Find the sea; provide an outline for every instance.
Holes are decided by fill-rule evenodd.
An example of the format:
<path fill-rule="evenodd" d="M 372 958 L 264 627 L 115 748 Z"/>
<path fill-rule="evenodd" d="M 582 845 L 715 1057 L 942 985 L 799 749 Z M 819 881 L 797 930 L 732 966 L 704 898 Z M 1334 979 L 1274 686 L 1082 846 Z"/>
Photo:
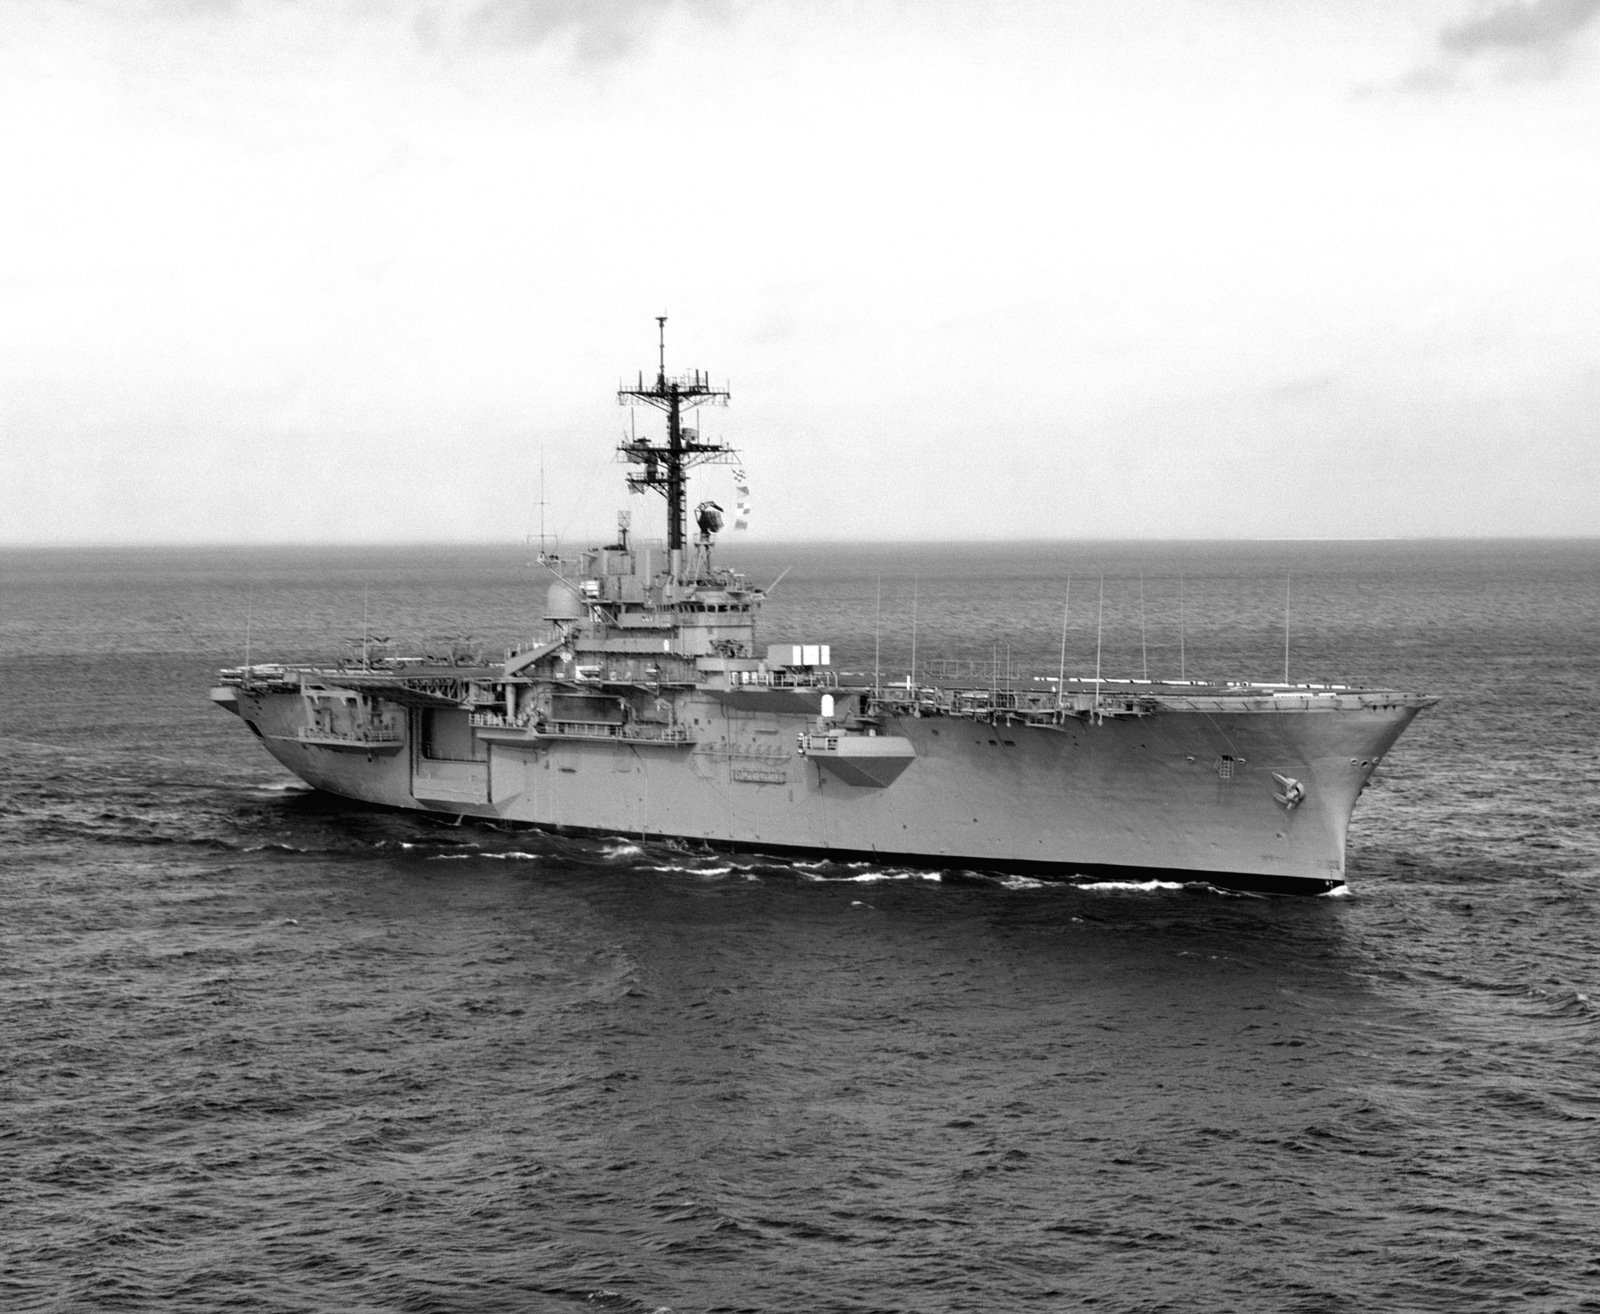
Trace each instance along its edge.
<path fill-rule="evenodd" d="M 1369 683 L 1438 695 L 1389 755 L 1356 810 L 1342 895 L 1256 898 L 1142 877 L 1083 885 L 990 873 L 766 859 L 619 836 L 568 837 L 365 808 L 305 789 L 207 696 L 219 666 L 349 655 L 366 644 L 507 646 L 538 632 L 547 579 L 523 546 L 11 549 L 0 553 L 0 1302 L 6 1311 L 906 1311 L 1595 1311 L 1600 1300 L 1600 541 L 746 544 L 730 533 L 717 560 L 771 590 L 762 641 L 829 642 L 836 670 L 887 683 L 938 660 L 1013 682 L 1070 674 Z"/>

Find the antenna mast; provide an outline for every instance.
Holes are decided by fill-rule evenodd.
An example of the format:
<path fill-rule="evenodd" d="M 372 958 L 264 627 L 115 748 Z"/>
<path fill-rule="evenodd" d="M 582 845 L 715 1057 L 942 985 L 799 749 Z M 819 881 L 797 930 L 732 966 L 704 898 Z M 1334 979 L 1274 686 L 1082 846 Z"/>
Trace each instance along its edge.
<path fill-rule="evenodd" d="M 1067 581 L 1064 603 L 1059 666 L 1058 671 L 1057 690 L 1057 708 L 1063 706 L 1064 688 L 1065 654 L 1070 606 L 1070 587 L 1071 579 L 1070 574 Z"/>
<path fill-rule="evenodd" d="M 874 668 L 874 697 L 879 696 L 880 690 L 881 650 L 881 574 L 877 577 L 875 612 Z"/>
<path fill-rule="evenodd" d="M 1186 672 L 1185 631 L 1186 625 L 1184 576 L 1180 571 L 1180 680 L 1186 681 Z"/>
<path fill-rule="evenodd" d="M 539 563 L 544 564 L 547 560 L 546 517 L 545 454 L 541 445 L 540 462 L 540 490 L 539 509 L 540 513 L 539 530 Z"/>
<path fill-rule="evenodd" d="M 1285 591 L 1284 626 L 1284 684 L 1289 685 L 1290 678 L 1290 572 L 1286 571 Z"/>
<path fill-rule="evenodd" d="M 1097 618 L 1097 635 L 1095 681 L 1095 715 L 1098 720 L 1103 720 L 1103 713 L 1100 706 L 1101 662 L 1103 631 L 1104 576 L 1102 572 L 1100 579 Z"/>
<path fill-rule="evenodd" d="M 908 688 L 910 688 L 915 680 L 917 671 L 917 622 L 919 577 L 914 575 L 912 627 L 911 665 L 911 675 L 908 679 Z M 912 701 L 915 702 L 915 694 Z"/>
<path fill-rule="evenodd" d="M 1142 569 L 1139 576 L 1140 584 L 1140 614 L 1141 636 L 1141 652 L 1143 675 L 1143 679 L 1148 682 L 1148 658 L 1147 653 L 1144 584 Z"/>
<path fill-rule="evenodd" d="M 681 555 L 687 543 L 686 471 L 693 466 L 707 463 L 728 464 L 737 459 L 734 450 L 719 443 L 702 442 L 698 430 L 682 426 L 683 409 L 728 404 L 729 391 L 712 387 L 708 375 L 700 370 L 669 378 L 665 366 L 665 325 L 667 316 L 657 316 L 659 335 L 659 361 L 657 378 L 648 386 L 641 373 L 635 386 L 618 389 L 619 404 L 644 403 L 666 412 L 667 432 L 665 444 L 633 436 L 620 445 L 618 451 L 627 462 L 644 466 L 643 472 L 628 474 L 627 482 L 631 492 L 653 487 L 667 498 L 668 547 L 675 577 L 681 572 Z"/>

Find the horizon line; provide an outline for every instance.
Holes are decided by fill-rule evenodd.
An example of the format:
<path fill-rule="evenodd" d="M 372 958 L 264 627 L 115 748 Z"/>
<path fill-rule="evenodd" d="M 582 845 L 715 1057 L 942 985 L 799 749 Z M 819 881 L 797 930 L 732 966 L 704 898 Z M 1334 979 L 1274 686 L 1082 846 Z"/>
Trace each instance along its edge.
<path fill-rule="evenodd" d="M 969 546 L 974 547 L 1087 544 L 1430 543 L 1600 542 L 1600 534 L 1457 534 L 1169 536 L 1025 536 L 1001 538 L 950 537 L 856 538 L 794 537 L 747 539 L 737 544 L 719 540 L 714 546 L 724 554 L 742 547 L 838 546 L 847 547 Z M 228 551 L 441 549 L 533 547 L 526 538 L 325 540 L 311 539 L 252 540 L 148 540 L 0 541 L 0 552 L 83 551 Z M 663 539 L 635 540 L 665 551 Z M 602 538 L 578 540 L 587 547 L 602 546 Z"/>

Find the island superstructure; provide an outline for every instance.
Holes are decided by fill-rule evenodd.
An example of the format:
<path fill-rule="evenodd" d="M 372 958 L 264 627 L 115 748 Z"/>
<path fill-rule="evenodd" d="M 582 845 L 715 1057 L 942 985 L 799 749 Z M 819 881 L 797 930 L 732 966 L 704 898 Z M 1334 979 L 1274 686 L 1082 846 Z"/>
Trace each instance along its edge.
<path fill-rule="evenodd" d="M 840 679 L 825 642 L 757 644 L 763 590 L 713 560 L 722 508 L 702 501 L 690 536 L 688 470 L 738 458 L 684 422 L 690 409 L 729 400 L 703 373 L 667 374 L 663 317 L 659 372 L 619 391 L 619 401 L 661 410 L 666 431 L 658 442 L 631 436 L 619 446 L 630 488 L 660 492 L 668 502 L 665 550 L 634 542 L 623 515 L 615 541 L 568 562 L 540 554 L 549 577 L 540 637 L 497 658 L 372 655 L 334 665 L 251 664 L 222 671 L 211 698 L 243 720 L 273 757 L 314 788 L 374 804 L 543 827 L 852 861 L 1018 871 L 1059 879 L 1157 876 L 1247 890 L 1322 893 L 1344 884 L 1346 835 L 1354 804 L 1388 749 L 1431 697 L 1388 690 L 1326 686 L 1070 679 L 1019 688 L 914 678 L 885 689 Z"/>

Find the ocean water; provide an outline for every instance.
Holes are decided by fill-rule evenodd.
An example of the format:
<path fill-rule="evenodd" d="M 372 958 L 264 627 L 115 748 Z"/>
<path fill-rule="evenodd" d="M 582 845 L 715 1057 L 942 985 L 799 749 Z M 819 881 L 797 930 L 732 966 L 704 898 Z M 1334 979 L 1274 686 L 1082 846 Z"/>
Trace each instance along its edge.
<path fill-rule="evenodd" d="M 765 639 L 832 642 L 837 667 L 900 679 L 913 655 L 1072 672 L 1270 678 L 1290 676 L 1384 683 L 1443 696 L 1399 742 L 1355 814 L 1347 895 L 1311 900 L 1249 898 L 1134 881 L 1082 888 L 991 875 L 772 861 L 614 839 L 572 839 L 367 810 L 305 791 L 205 696 L 216 666 L 338 654 L 364 634 L 504 643 L 533 631 L 544 589 L 517 549 L 5 551 L 0 568 L 0 1309 L 341 1311 L 1600 1310 L 1600 979 L 1600 542 L 733 546 L 728 563 L 776 587 L 762 621 Z"/>

